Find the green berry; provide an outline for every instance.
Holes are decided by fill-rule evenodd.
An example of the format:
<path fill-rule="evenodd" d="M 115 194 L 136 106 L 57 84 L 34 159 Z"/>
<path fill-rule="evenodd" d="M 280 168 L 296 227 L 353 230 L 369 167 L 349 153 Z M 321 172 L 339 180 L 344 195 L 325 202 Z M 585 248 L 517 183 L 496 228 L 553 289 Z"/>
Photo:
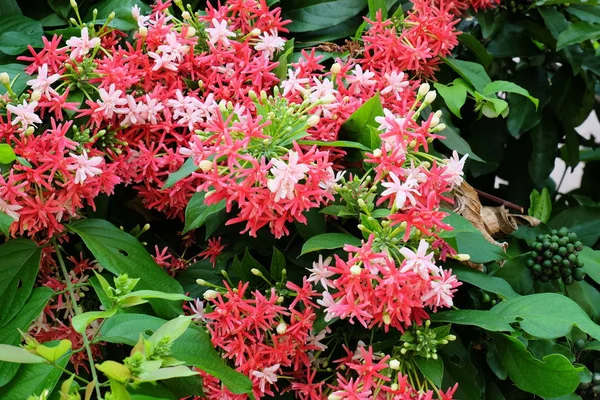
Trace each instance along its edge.
<path fill-rule="evenodd" d="M 584 265 L 584 261 L 580 259 L 577 259 L 576 262 L 576 268 L 582 268 Z"/>
<path fill-rule="evenodd" d="M 546 235 L 540 234 L 536 236 L 536 238 L 538 242 L 540 242 L 544 240 L 545 236 Z"/>
<path fill-rule="evenodd" d="M 554 242 L 558 242 L 559 238 L 558 235 L 554 234 L 551 237 L 551 241 Z"/>
<path fill-rule="evenodd" d="M 600 383 L 600 373 L 594 373 L 592 377 L 592 383 L 595 385 L 599 385 Z"/>
<path fill-rule="evenodd" d="M 567 285 L 569 285 L 573 283 L 573 277 L 571 276 L 569 276 L 565 278 L 564 277 L 563 282 Z"/>
<path fill-rule="evenodd" d="M 489 294 L 485 293 L 482 296 L 482 301 L 483 303 L 487 303 L 490 302 L 491 298 L 490 298 Z"/>
<path fill-rule="evenodd" d="M 566 245 L 568 253 L 573 253 L 575 250 L 575 246 L 572 244 L 570 243 Z"/>
<path fill-rule="evenodd" d="M 554 229 L 552 229 L 550 234 L 552 235 L 556 235 L 558 234 L 558 230 Z"/>
<path fill-rule="evenodd" d="M 531 258 L 526 261 L 526 265 L 528 268 L 532 268 L 535 264 L 535 260 Z"/>
<path fill-rule="evenodd" d="M 558 230 L 558 235 L 562 237 L 567 236 L 569 232 L 568 229 L 569 228 L 563 227 Z"/>
<path fill-rule="evenodd" d="M 539 253 L 535 251 L 533 251 L 530 253 L 531 257 L 535 259 L 535 258 L 539 257 Z"/>
<path fill-rule="evenodd" d="M 542 272 L 542 266 L 539 264 L 534 264 L 534 267 L 533 265 L 532 270 L 533 272 L 538 274 Z"/>
<path fill-rule="evenodd" d="M 575 269 L 572 274 L 573 274 L 573 278 L 577 281 L 581 281 L 584 279 L 585 273 L 582 269 L 578 268 L 579 269 Z"/>
<path fill-rule="evenodd" d="M 546 259 L 551 259 L 553 254 L 550 250 L 546 250 L 545 252 L 544 250 L 543 257 Z"/>
<path fill-rule="evenodd" d="M 568 252 L 566 247 L 563 246 L 558 248 L 558 254 L 563 257 L 567 256 Z"/>
<path fill-rule="evenodd" d="M 544 241 L 542 244 L 543 249 L 549 249 L 551 245 L 551 242 L 549 241 Z"/>
<path fill-rule="evenodd" d="M 569 241 L 573 242 L 577 240 L 577 234 L 574 232 L 569 232 L 567 238 L 568 236 Z"/>
<path fill-rule="evenodd" d="M 558 250 L 559 248 L 559 244 L 557 242 L 553 242 L 550 246 L 550 250 L 554 252 Z"/>
<path fill-rule="evenodd" d="M 573 254 L 569 254 L 567 258 L 570 262 L 576 262 L 578 258 L 577 255 Z"/>
<path fill-rule="evenodd" d="M 540 242 L 536 242 L 533 246 L 533 248 L 537 251 L 542 251 L 543 249 L 543 244 Z"/>
<path fill-rule="evenodd" d="M 542 264 L 543 267 L 546 268 L 551 268 L 553 263 L 552 262 L 551 260 L 545 260 Z"/>
<path fill-rule="evenodd" d="M 567 259 L 563 259 L 562 264 L 562 266 L 566 268 L 570 268 L 571 264 L 571 262 Z"/>
<path fill-rule="evenodd" d="M 583 243 L 581 241 L 577 241 L 574 243 L 576 251 L 581 251 L 583 248 Z"/>
<path fill-rule="evenodd" d="M 568 242 L 568 238 L 564 237 L 562 237 L 558 240 L 558 244 L 561 246 L 565 246 Z"/>
<path fill-rule="evenodd" d="M 561 257 L 558 255 L 554 255 L 551 260 L 552 260 L 553 265 L 554 264 L 558 264 L 562 263 L 562 257 Z"/>

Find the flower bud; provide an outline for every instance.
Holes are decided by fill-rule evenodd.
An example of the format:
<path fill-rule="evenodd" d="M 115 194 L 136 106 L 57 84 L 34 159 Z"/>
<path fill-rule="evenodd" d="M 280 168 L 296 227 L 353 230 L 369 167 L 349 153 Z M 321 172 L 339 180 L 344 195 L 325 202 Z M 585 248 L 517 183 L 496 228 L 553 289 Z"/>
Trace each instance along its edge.
<path fill-rule="evenodd" d="M 278 334 L 282 335 L 286 333 L 287 329 L 287 325 L 283 322 L 281 322 L 281 323 L 277 325 L 276 330 Z"/>
<path fill-rule="evenodd" d="M 4 85 L 6 85 L 10 83 L 10 78 L 8 74 L 9 73 L 3 72 L 1 73 L 0 74 L 0 83 Z"/>
<path fill-rule="evenodd" d="M 432 128 L 436 126 L 440 123 L 440 119 L 436 116 L 434 115 L 431 120 L 430 123 L 430 127 L 432 127 Z"/>
<path fill-rule="evenodd" d="M 262 276 L 262 272 L 256 268 L 252 268 L 251 271 L 252 274 L 256 276 Z"/>
<path fill-rule="evenodd" d="M 196 29 L 193 27 L 189 27 L 186 32 L 186 37 L 188 38 L 192 37 L 196 35 Z"/>
<path fill-rule="evenodd" d="M 254 28 L 250 33 L 251 36 L 258 36 L 262 33 L 260 29 L 256 28 Z"/>
<path fill-rule="evenodd" d="M 70 0 L 70 5 L 73 9 L 77 9 L 78 7 L 78 6 L 75 0 Z"/>
<path fill-rule="evenodd" d="M 341 65 L 338 63 L 334 63 L 331 67 L 331 71 L 333 74 L 337 74 L 340 73 L 341 69 Z"/>
<path fill-rule="evenodd" d="M 393 391 L 395 391 L 399 390 L 399 385 L 397 383 L 393 383 L 390 385 L 390 389 Z"/>
<path fill-rule="evenodd" d="M 436 99 L 437 95 L 438 94 L 434 91 L 429 91 L 425 97 L 424 102 L 425 103 L 430 104 Z"/>
<path fill-rule="evenodd" d="M 213 162 L 208 160 L 201 160 L 199 164 L 199 168 L 205 173 L 209 171 L 213 168 Z"/>
<path fill-rule="evenodd" d="M 365 201 L 361 198 L 360 197 L 357 201 L 358 206 L 361 208 L 365 208 L 366 206 L 366 205 Z"/>
<path fill-rule="evenodd" d="M 336 394 L 334 393 L 333 393 L 328 396 L 327 400 L 341 400 L 345 397 Z"/>
<path fill-rule="evenodd" d="M 138 33 L 140 37 L 146 37 L 148 33 L 148 29 L 145 27 L 141 27 L 138 29 Z"/>
<path fill-rule="evenodd" d="M 31 100 L 34 101 L 39 101 L 41 98 L 41 92 L 37 90 L 36 90 L 34 91 L 33 91 L 30 97 Z"/>
<path fill-rule="evenodd" d="M 375 149 L 372 154 L 376 158 L 378 158 L 382 156 L 382 152 L 381 149 L 377 148 L 379 149 Z"/>
<path fill-rule="evenodd" d="M 29 126 L 25 131 L 25 135 L 29 135 L 33 134 L 35 130 L 33 126 Z"/>
<path fill-rule="evenodd" d="M 350 273 L 355 276 L 357 276 L 361 274 L 362 269 L 361 267 L 357 265 L 353 265 L 350 269 Z"/>
<path fill-rule="evenodd" d="M 442 117 L 442 113 L 443 114 L 441 110 L 437 110 L 434 114 L 434 117 L 437 117 L 438 119 Z"/>
<path fill-rule="evenodd" d="M 189 12 L 188 11 L 184 11 L 183 13 L 182 11 L 182 18 L 187 21 L 189 21 L 191 18 L 191 16 Z"/>
<path fill-rule="evenodd" d="M 214 299 L 217 298 L 219 293 L 217 291 L 213 290 L 208 290 L 204 292 L 203 297 L 205 300 L 209 300 L 209 301 Z"/>
<path fill-rule="evenodd" d="M 207 282 L 203 279 L 200 278 L 196 280 L 196 283 L 201 286 L 207 285 L 206 284 Z"/>
<path fill-rule="evenodd" d="M 391 321 L 391 318 L 389 314 L 390 313 L 384 312 L 382 319 L 385 325 L 390 325 Z"/>
<path fill-rule="evenodd" d="M 438 132 L 444 130 L 446 127 L 446 125 L 442 123 L 439 124 L 432 129 L 433 132 Z"/>
<path fill-rule="evenodd" d="M 317 115 L 311 115 L 308 119 L 306 123 L 309 127 L 312 127 L 317 125 L 320 121 L 320 117 Z"/>
<path fill-rule="evenodd" d="M 453 258 L 459 261 L 469 261 L 470 259 L 470 255 L 468 254 L 456 254 Z"/>
<path fill-rule="evenodd" d="M 393 359 L 389 361 L 389 365 L 390 369 L 395 370 L 399 370 L 400 368 L 400 362 L 398 361 L 399 360 Z"/>
<path fill-rule="evenodd" d="M 282 304 L 284 302 L 285 298 L 283 296 L 279 296 L 277 299 L 276 303 L 278 304 Z"/>
<path fill-rule="evenodd" d="M 328 94 L 323 97 L 319 99 L 320 103 L 325 104 L 330 104 L 336 101 L 336 97 L 332 94 Z"/>
<path fill-rule="evenodd" d="M 424 83 L 420 85 L 417 95 L 419 96 L 417 97 L 422 97 L 429 93 L 430 87 L 431 86 L 427 83 Z"/>

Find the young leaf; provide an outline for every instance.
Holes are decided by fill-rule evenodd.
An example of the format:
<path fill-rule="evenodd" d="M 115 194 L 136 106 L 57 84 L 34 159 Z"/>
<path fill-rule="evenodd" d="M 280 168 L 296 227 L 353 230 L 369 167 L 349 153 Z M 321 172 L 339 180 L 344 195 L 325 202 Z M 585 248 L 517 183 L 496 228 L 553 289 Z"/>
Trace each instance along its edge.
<path fill-rule="evenodd" d="M 154 334 L 147 340 L 153 344 L 157 344 L 162 338 L 168 337 L 172 343 L 183 334 L 189 326 L 191 322 L 192 317 L 188 316 L 181 316 L 167 322 L 154 332 Z"/>
<path fill-rule="evenodd" d="M 81 333 L 85 332 L 87 326 L 92 322 L 98 319 L 105 319 L 113 316 L 116 312 L 118 308 L 114 308 L 106 311 L 96 311 L 88 312 L 76 315 L 72 319 L 72 324 L 73 328 L 76 332 Z"/>
<path fill-rule="evenodd" d="M 160 268 L 136 238 L 118 229 L 108 222 L 103 220 L 89 219 L 83 219 L 71 223 L 68 228 L 80 236 L 88 248 L 104 268 L 117 275 L 127 274 L 132 278 L 141 278 L 136 288 L 156 290 L 167 293 L 182 293 L 181 285 Z M 153 299 L 149 302 L 157 313 L 168 318 L 175 317 L 181 313 L 181 307 L 175 302 L 158 299 Z"/>
<path fill-rule="evenodd" d="M 70 340 L 62 339 L 57 345 L 52 347 L 41 344 L 36 348 L 36 352 L 42 357 L 47 360 L 51 363 L 55 363 L 59 359 L 72 349 L 72 344 Z"/>
<path fill-rule="evenodd" d="M 513 93 L 521 95 L 529 99 L 536 107 L 536 110 L 539 105 L 539 100 L 530 95 L 528 91 L 512 82 L 506 81 L 495 81 L 485 86 L 483 94 L 487 96 L 495 94 L 499 92 Z"/>
<path fill-rule="evenodd" d="M 105 374 L 106 376 L 119 382 L 124 382 L 128 380 L 131 376 L 131 371 L 124 365 L 115 361 L 108 360 L 96 365 L 96 368 Z"/>
<path fill-rule="evenodd" d="M 545 223 L 549 220 L 551 214 L 552 208 L 552 200 L 550 196 L 549 192 L 547 188 L 543 188 L 541 193 L 535 189 L 531 192 L 530 197 L 530 207 L 528 211 L 528 214 L 540 220 Z"/>
<path fill-rule="evenodd" d="M 198 192 L 193 195 L 188 204 L 185 211 L 185 226 L 183 232 L 184 234 L 194 229 L 196 229 L 202 226 L 210 215 L 217 213 L 225 208 L 225 201 L 222 201 L 216 204 L 208 205 L 205 204 L 205 192 Z"/>
<path fill-rule="evenodd" d="M 189 157 L 180 168 L 179 170 L 169 175 L 162 189 L 167 189 L 173 186 L 178 182 L 183 179 L 189 176 L 199 168 L 196 165 L 193 157 Z"/>
<path fill-rule="evenodd" d="M 138 377 L 142 382 L 147 381 L 147 382 L 184 377 L 198 375 L 199 373 L 190 369 L 189 367 L 181 366 L 176 366 L 174 367 L 161 368 L 157 370 L 147 373 L 142 374 Z"/>
<path fill-rule="evenodd" d="M 309 238 L 304 244 L 302 248 L 301 255 L 311 252 L 327 249 L 334 249 L 341 248 L 347 244 L 355 246 L 359 246 L 361 242 L 360 239 L 348 234 L 340 233 L 325 233 Z"/>
<path fill-rule="evenodd" d="M 270 270 L 270 276 L 274 281 L 279 282 L 282 278 L 282 272 L 286 267 L 286 261 L 285 257 L 282 252 L 281 252 L 275 247 L 273 247 L 273 253 L 271 261 Z"/>
<path fill-rule="evenodd" d="M 476 90 L 481 93 L 484 93 L 485 87 L 492 82 L 482 65 L 477 63 L 448 58 L 442 60 L 448 65 L 459 75 L 466 81 Z"/>
<path fill-rule="evenodd" d="M 371 138 L 369 126 L 377 127 L 378 125 L 374 118 L 384 115 L 383 108 L 378 92 L 377 94 L 368 100 L 346 120 L 341 129 L 348 139 L 351 141 L 360 143 L 370 150 L 374 148 Z"/>
<path fill-rule="evenodd" d="M 28 364 L 43 363 L 47 361 L 45 359 L 21 347 L 14 346 L 2 344 L 0 344 L 0 361 L 23 364 Z"/>
<path fill-rule="evenodd" d="M 546 398 L 559 397 L 573 392 L 580 383 L 579 373 L 583 369 L 574 367 L 566 357 L 560 354 L 552 354 L 544 357 L 542 361 L 535 359 L 527 350 L 524 344 L 516 338 L 502 334 L 494 334 L 498 353 L 512 381 L 522 390 Z"/>
<path fill-rule="evenodd" d="M 185 295 L 176 293 L 168 293 L 152 290 L 141 290 L 137 291 L 134 291 L 120 297 L 122 299 L 126 299 L 136 297 L 143 299 L 161 299 L 174 301 L 179 300 L 189 301 L 193 299 Z"/>
<path fill-rule="evenodd" d="M 0 146 L 0 164 L 9 164 L 16 160 L 16 156 L 11 146 L 5 143 L 1 143 Z"/>

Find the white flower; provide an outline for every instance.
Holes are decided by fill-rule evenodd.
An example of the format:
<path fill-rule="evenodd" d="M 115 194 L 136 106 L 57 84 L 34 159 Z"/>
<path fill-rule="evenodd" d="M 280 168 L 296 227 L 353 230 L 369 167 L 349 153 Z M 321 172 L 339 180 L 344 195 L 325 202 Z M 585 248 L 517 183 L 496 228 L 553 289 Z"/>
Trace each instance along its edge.
<path fill-rule="evenodd" d="M 394 172 L 390 172 L 389 174 L 393 182 L 383 182 L 382 185 L 387 189 L 382 193 L 382 197 L 395 195 L 394 204 L 397 209 L 402 209 L 408 200 L 412 205 L 416 205 L 416 200 L 413 195 L 414 194 L 419 195 L 420 193 L 414 188 L 418 186 L 417 180 L 413 178 L 409 178 L 403 183 Z"/>
<path fill-rule="evenodd" d="M 38 74 L 37 78 L 33 79 L 27 81 L 27 85 L 31 87 L 33 91 L 37 91 L 44 94 L 49 98 L 51 94 L 57 94 L 57 92 L 50 86 L 55 82 L 62 76 L 58 74 L 54 74 L 48 77 L 48 64 L 44 64 L 38 67 Z"/>
<path fill-rule="evenodd" d="M 261 392 L 265 392 L 267 382 L 269 384 L 277 383 L 278 378 L 276 372 L 280 367 L 280 364 L 274 364 L 273 366 L 265 368 L 261 371 L 252 371 L 252 375 L 256 377 L 260 380 L 260 384 L 259 384 Z"/>
<path fill-rule="evenodd" d="M 142 28 L 146 26 L 146 22 L 151 18 L 148 16 L 141 15 L 141 10 L 140 8 L 137 4 L 132 7 L 131 13 L 133 18 L 137 21 L 139 29 L 140 28 Z"/>
<path fill-rule="evenodd" d="M 189 51 L 189 46 L 183 44 L 179 42 L 179 37 L 173 32 L 171 32 L 165 36 L 166 44 L 158 46 L 158 50 L 164 54 L 168 54 L 171 55 L 172 59 L 178 62 L 182 62 L 184 57 Z"/>
<path fill-rule="evenodd" d="M 406 247 L 399 250 L 401 254 L 405 257 L 405 262 L 400 271 L 402 273 L 412 271 L 418 274 L 425 280 L 430 280 L 430 273 L 439 274 L 440 270 L 433 262 L 434 253 L 425 254 L 429 247 L 429 243 L 421 239 L 416 253 Z"/>
<path fill-rule="evenodd" d="M 121 121 L 120 125 L 125 127 L 133 125 L 142 124 L 145 122 L 145 116 L 147 115 L 148 107 L 145 103 L 141 102 L 136 102 L 134 97 L 130 95 L 127 95 L 127 107 L 120 109 L 116 110 L 117 113 L 125 115 L 125 118 Z"/>
<path fill-rule="evenodd" d="M 103 172 L 101 168 L 97 168 L 103 161 L 103 157 L 96 156 L 89 159 L 87 154 L 84 150 L 81 155 L 70 153 L 70 156 L 72 160 L 70 165 L 66 166 L 68 170 L 75 171 L 75 177 L 74 184 L 83 184 L 88 177 L 92 177 L 100 174 Z"/>
<path fill-rule="evenodd" d="M 273 166 L 270 171 L 274 178 L 268 180 L 267 186 L 271 192 L 275 194 L 274 202 L 279 202 L 279 200 L 287 198 L 287 199 L 292 200 L 295 194 L 294 191 L 296 183 L 305 178 L 305 173 L 309 171 L 309 166 L 302 164 L 298 164 L 299 156 L 297 152 L 289 150 L 287 163 L 281 160 L 273 159 L 272 162 Z"/>
<path fill-rule="evenodd" d="M 219 42 L 226 46 L 230 45 L 229 37 L 236 37 L 236 34 L 228 29 L 226 19 L 220 22 L 215 18 L 212 19 L 213 28 L 207 28 L 205 29 L 209 36 L 209 42 L 213 45 Z"/>
<path fill-rule="evenodd" d="M 457 187 L 461 185 L 463 181 L 463 170 L 465 162 L 469 154 L 465 154 L 460 160 L 457 151 L 453 151 L 452 158 L 445 160 L 446 166 L 442 176 L 447 182 L 451 184 L 451 188 Z"/>
<path fill-rule="evenodd" d="M 154 65 L 152 68 L 153 71 L 157 71 L 163 68 L 173 71 L 177 71 L 179 66 L 177 62 L 175 62 L 176 59 L 174 55 L 169 53 L 164 53 L 160 54 L 153 52 L 149 51 L 148 54 L 154 61 Z"/>
<path fill-rule="evenodd" d="M 401 99 L 400 93 L 402 93 L 409 85 L 409 81 L 405 80 L 405 76 L 404 72 L 400 72 L 392 71 L 389 75 L 387 72 L 384 76 L 386 79 L 388 84 L 381 92 L 382 95 L 385 95 L 389 93 L 394 93 L 397 100 Z"/>
<path fill-rule="evenodd" d="M 289 94 L 293 94 L 299 92 L 303 94 L 308 92 L 304 85 L 309 84 L 309 78 L 297 78 L 298 71 L 293 71 L 292 69 L 288 69 L 288 79 L 281 82 L 281 86 L 283 89 L 283 94 L 282 92 L 283 98 Z"/>
<path fill-rule="evenodd" d="M 99 112 L 103 111 L 107 118 L 111 118 L 115 112 L 118 112 L 117 107 L 127 105 L 127 99 L 121 97 L 122 93 L 122 90 L 116 90 L 114 83 L 110 85 L 108 93 L 103 87 L 99 89 L 100 100 L 97 100 L 97 102 L 100 106 L 94 112 Z"/>
<path fill-rule="evenodd" d="M 28 104 L 25 99 L 21 105 L 15 106 L 11 104 L 7 105 L 6 108 L 13 115 L 11 124 L 14 125 L 21 123 L 22 128 L 26 130 L 28 126 L 38 123 L 42 123 L 42 121 L 35 112 L 35 108 L 37 107 L 38 103 L 37 101 L 33 101 Z"/>
<path fill-rule="evenodd" d="M 77 37 L 72 37 L 66 41 L 66 44 L 71 47 L 71 53 L 70 58 L 76 58 L 88 54 L 89 50 L 99 46 L 101 42 L 100 38 L 96 37 L 91 39 L 89 37 L 88 28 L 84 27 L 81 31 L 81 38 Z"/>
<path fill-rule="evenodd" d="M 327 279 L 335 274 L 328 269 L 333 257 L 327 257 L 324 261 L 322 255 L 319 255 L 319 258 L 317 262 L 313 262 L 313 269 L 306 269 L 311 272 L 310 277 L 306 280 L 309 282 L 320 282 L 323 288 L 327 289 L 327 286 L 334 287 L 332 283 Z"/>
<path fill-rule="evenodd" d="M 20 216 L 20 215 L 17 211 L 21 210 L 23 207 L 19 205 L 12 205 L 7 203 L 7 202 L 0 198 L 0 212 L 2 212 L 12 218 L 15 222 L 19 220 Z"/>
<path fill-rule="evenodd" d="M 276 51 L 280 51 L 284 49 L 285 44 L 285 40 L 279 37 L 276 30 L 271 30 L 269 35 L 269 32 L 265 32 L 259 36 L 260 41 L 254 46 L 257 51 L 262 51 L 267 57 L 271 57 Z"/>

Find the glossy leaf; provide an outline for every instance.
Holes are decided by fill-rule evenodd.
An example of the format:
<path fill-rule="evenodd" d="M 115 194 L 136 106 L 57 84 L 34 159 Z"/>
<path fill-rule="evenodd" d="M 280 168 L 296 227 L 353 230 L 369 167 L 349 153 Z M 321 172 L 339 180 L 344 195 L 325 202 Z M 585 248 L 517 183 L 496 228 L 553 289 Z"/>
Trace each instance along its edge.
<path fill-rule="evenodd" d="M 138 378 L 143 382 L 149 382 L 168 379 L 198 375 L 198 372 L 192 370 L 188 367 L 182 366 L 177 366 L 173 367 L 161 368 L 155 371 L 149 373 L 141 374 Z"/>
<path fill-rule="evenodd" d="M 10 228 L 13 222 L 14 222 L 13 218 L 9 216 L 3 212 L 0 211 L 0 233 L 2 233 L 7 237 L 11 236 L 10 235 Z"/>
<path fill-rule="evenodd" d="M 169 175 L 162 189 L 167 189 L 173 186 L 178 182 L 186 178 L 198 169 L 196 165 L 193 157 L 189 157 L 180 168 L 179 170 Z"/>
<path fill-rule="evenodd" d="M 355 246 L 359 246 L 361 242 L 360 239 L 348 234 L 342 233 L 325 233 L 309 238 L 302 247 L 301 255 L 308 253 L 326 249 L 330 250 L 344 247 L 347 244 Z"/>
<path fill-rule="evenodd" d="M 20 15 L 14 15 L 12 16 L 0 16 L 0 51 L 12 55 L 16 55 L 21 53 L 27 49 L 29 44 L 33 47 L 40 47 L 44 44 L 41 39 L 43 35 L 43 27 L 39 22 L 27 17 Z"/>
<path fill-rule="evenodd" d="M 569 45 L 583 42 L 587 40 L 597 40 L 600 36 L 600 24 L 594 24 L 584 21 L 580 21 L 569 25 L 566 30 L 559 35 L 557 43 L 557 51 Z"/>
<path fill-rule="evenodd" d="M 223 201 L 215 204 L 207 205 L 205 203 L 205 192 L 197 192 L 190 200 L 186 208 L 185 215 L 185 226 L 183 232 L 184 234 L 194 229 L 201 227 L 206 221 L 208 217 L 225 209 L 225 202 Z"/>
<path fill-rule="evenodd" d="M 71 322 L 74 330 L 79 333 L 83 333 L 86 329 L 89 324 L 94 321 L 98 319 L 105 319 L 113 316 L 116 312 L 118 308 L 114 308 L 106 311 L 95 311 L 79 314 L 73 317 Z"/>
<path fill-rule="evenodd" d="M 13 150 L 9 145 L 5 143 L 1 143 L 0 146 L 0 164 L 9 164 L 16 160 L 16 156 Z"/>
<path fill-rule="evenodd" d="M 372 142 L 369 126 L 374 127 L 378 127 L 379 125 L 375 120 L 375 118 L 384 115 L 383 108 L 379 94 L 377 94 L 368 100 L 346 120 L 341 129 L 346 136 L 350 141 L 357 142 L 369 149 L 375 148 L 376 144 Z"/>
<path fill-rule="evenodd" d="M 466 140 L 461 137 L 460 132 L 452 123 L 450 117 L 444 112 L 439 120 L 446 125 L 445 129 L 437 133 L 438 135 L 442 136 L 441 143 L 448 148 L 452 150 L 456 150 L 459 154 L 463 155 L 468 154 L 470 159 L 477 161 L 483 162 L 485 161 L 475 154 Z"/>
<path fill-rule="evenodd" d="M 317 3 L 305 0 L 283 0 L 281 3 L 284 13 L 283 14 L 284 19 L 290 19 L 292 22 L 285 27 L 292 32 L 302 32 L 317 31 L 335 26 L 359 14 L 367 5 L 367 0 L 326 0 Z"/>
<path fill-rule="evenodd" d="M 455 115 L 460 118 L 462 118 L 460 112 L 461 107 L 463 106 L 466 100 L 467 96 L 467 89 L 464 85 L 458 84 L 454 84 L 449 86 L 441 84 L 437 82 L 433 84 L 435 88 L 439 94 L 444 100 L 449 110 Z"/>
<path fill-rule="evenodd" d="M 443 362 L 441 358 L 434 359 L 432 358 L 428 359 L 420 357 L 416 357 L 415 362 L 417 366 L 424 376 L 431 380 L 437 387 L 441 387 L 444 370 L 444 366 Z"/>
<path fill-rule="evenodd" d="M 567 227 L 571 232 L 575 232 L 582 243 L 587 246 L 593 246 L 600 237 L 600 208 L 584 206 L 576 206 L 562 211 L 550 220 L 549 225 L 554 228 Z"/>
<path fill-rule="evenodd" d="M 458 266 L 454 266 L 452 270 L 459 280 L 470 284 L 480 288 L 488 292 L 494 293 L 507 299 L 519 297 L 519 294 L 515 292 L 511 286 L 503 279 L 490 275 L 484 273 L 470 267 Z"/>
<path fill-rule="evenodd" d="M 449 66 L 476 90 L 481 93 L 484 93 L 486 86 L 492 83 L 483 66 L 477 63 L 455 59 L 447 58 L 443 60 Z"/>
<path fill-rule="evenodd" d="M 79 235 L 101 265 L 113 273 L 119 275 L 128 274 L 130 278 L 139 278 L 140 280 L 136 288 L 143 290 L 147 289 L 170 293 L 182 293 L 182 289 L 179 283 L 172 278 L 161 268 L 155 262 L 150 255 L 139 242 L 136 238 L 118 229 L 107 221 L 92 219 L 86 219 L 73 222 L 69 225 L 69 229 Z M 177 302 L 158 299 L 151 299 L 150 303 L 157 313 L 168 318 L 179 315 L 181 310 Z"/>
<path fill-rule="evenodd" d="M 22 364 L 30 364 L 43 363 L 47 361 L 45 359 L 21 347 L 14 346 L 2 344 L 0 344 L 0 361 Z"/>
<path fill-rule="evenodd" d="M 539 100 L 530 95 L 528 91 L 512 82 L 506 81 L 495 81 L 489 84 L 484 88 L 483 95 L 489 95 L 499 93 L 497 92 L 513 93 L 521 95 L 529 99 L 537 108 L 539 105 Z"/>
<path fill-rule="evenodd" d="M 48 346 L 44 344 L 37 345 L 36 351 L 40 356 L 47 360 L 51 363 L 54 363 L 61 358 L 68 352 L 72 349 L 72 345 L 71 340 L 63 339 L 54 346 Z"/>
<path fill-rule="evenodd" d="M 540 220 L 545 223 L 549 220 L 551 214 L 552 208 L 552 200 L 550 196 L 549 192 L 547 188 L 543 188 L 541 193 L 534 189 L 530 195 L 530 206 L 528 214 Z"/>

